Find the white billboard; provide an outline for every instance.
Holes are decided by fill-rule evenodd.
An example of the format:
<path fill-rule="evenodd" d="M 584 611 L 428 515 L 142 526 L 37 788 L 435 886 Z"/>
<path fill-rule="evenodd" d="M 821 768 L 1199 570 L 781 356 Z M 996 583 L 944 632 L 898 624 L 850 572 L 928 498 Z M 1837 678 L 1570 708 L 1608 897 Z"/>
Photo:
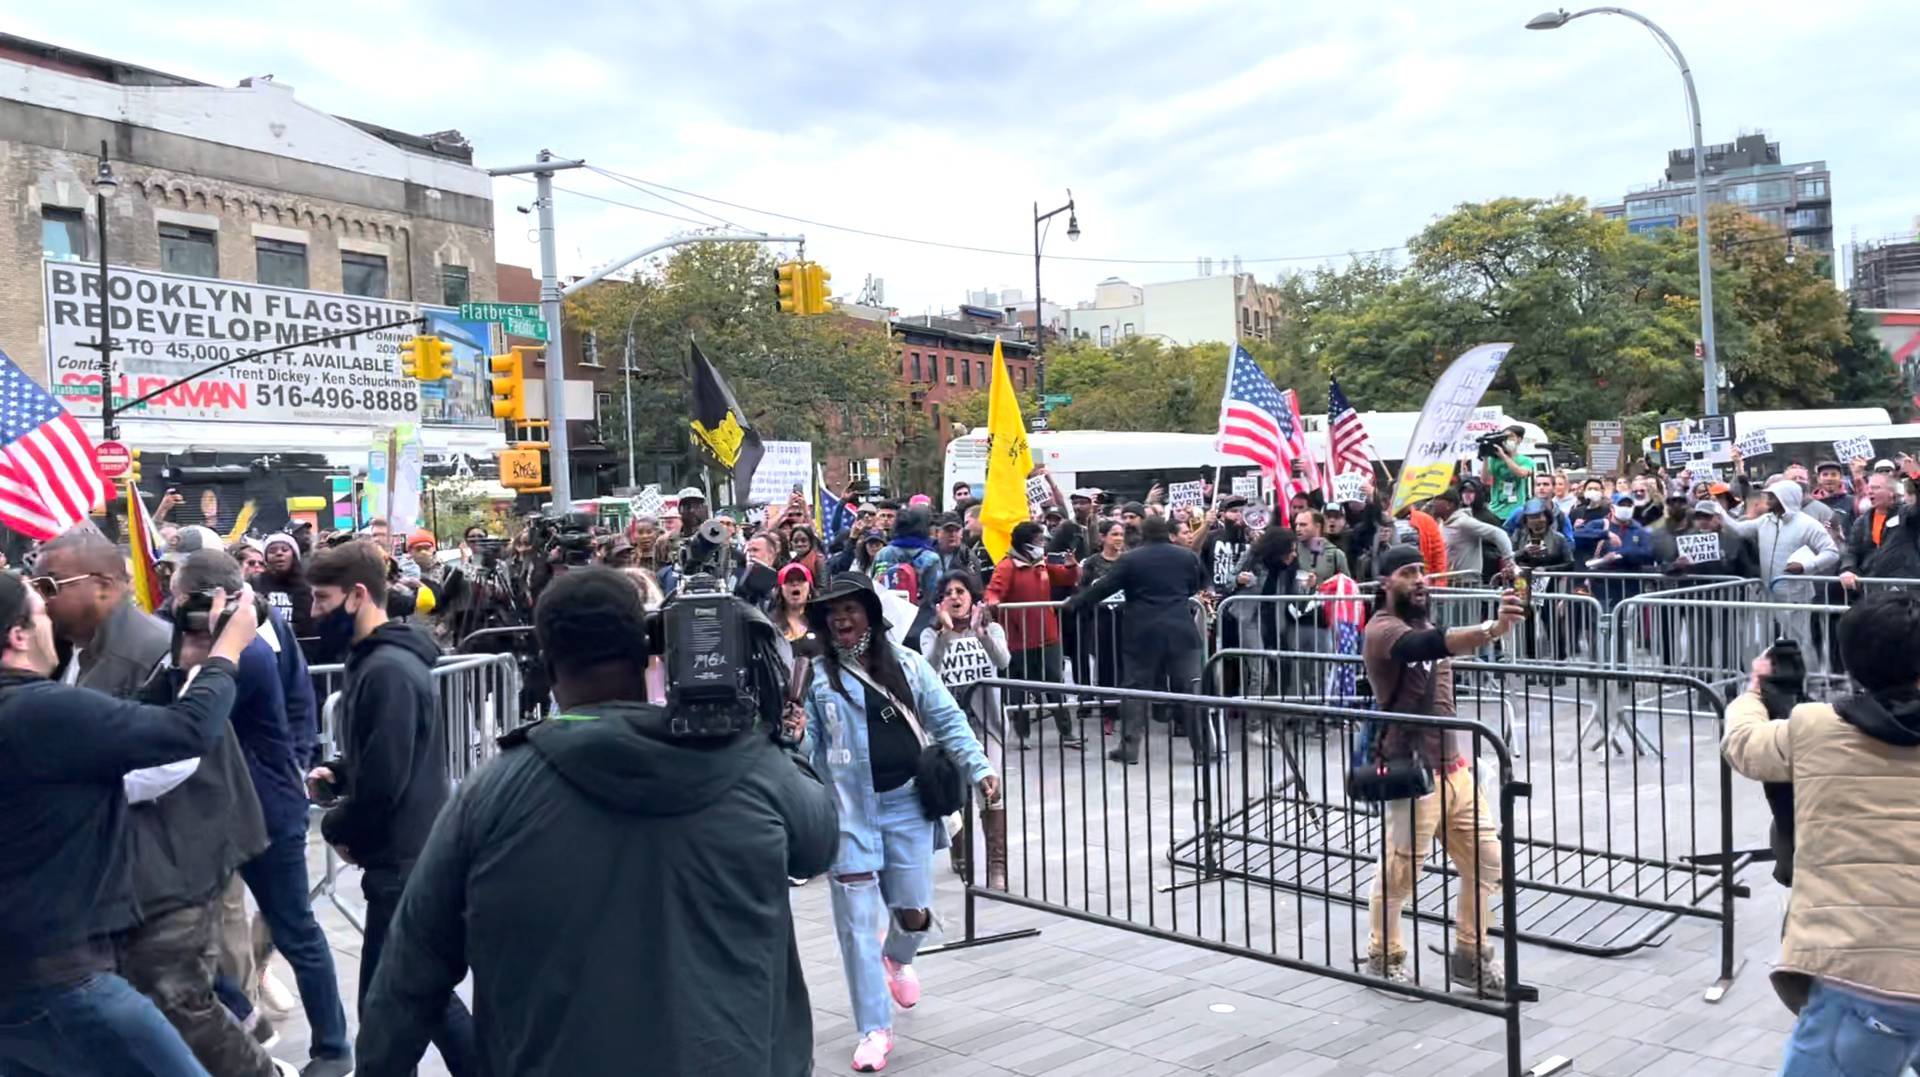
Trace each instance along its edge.
<path fill-rule="evenodd" d="M 108 290 L 117 407 L 197 371 L 234 359 L 240 361 L 167 392 L 125 415 L 144 419 L 324 423 L 332 425 L 377 426 L 419 421 L 492 426 L 484 362 L 492 344 L 492 326 L 460 320 L 453 311 L 393 301 L 164 273 L 127 267 L 109 267 Z M 99 314 L 97 271 L 78 262 L 44 262 L 44 290 L 50 390 L 76 415 L 98 414 L 100 399 L 99 355 L 90 342 L 97 339 Z M 398 354 L 402 341 L 418 332 L 433 332 L 454 346 L 454 377 L 445 382 L 422 385 L 400 374 Z M 429 318 L 428 327 L 384 329 L 340 340 L 315 342 L 319 338 L 417 315 Z M 291 345 L 276 354 L 241 359 L 253 352 Z"/>

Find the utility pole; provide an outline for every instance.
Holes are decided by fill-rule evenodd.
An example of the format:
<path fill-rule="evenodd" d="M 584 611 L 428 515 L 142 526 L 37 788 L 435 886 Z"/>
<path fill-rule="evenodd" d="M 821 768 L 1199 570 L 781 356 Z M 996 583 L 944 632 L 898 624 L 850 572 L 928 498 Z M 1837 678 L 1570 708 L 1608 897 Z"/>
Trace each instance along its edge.
<path fill-rule="evenodd" d="M 539 237 L 541 252 L 541 308 L 548 332 L 544 380 L 546 389 L 551 497 L 556 512 L 570 512 L 572 504 L 570 463 L 564 395 L 564 342 L 561 307 L 562 292 L 557 277 L 557 260 L 552 189 L 554 171 L 583 167 L 585 160 L 558 160 L 546 149 L 540 150 L 536 163 L 488 170 L 490 176 L 533 174 L 536 180 Z"/>
<path fill-rule="evenodd" d="M 103 440 L 114 441 L 119 438 L 114 397 L 113 344 L 111 336 L 110 300 L 108 278 L 108 198 L 117 190 L 117 181 L 110 167 L 107 141 L 103 139 L 95 182 L 98 259 L 97 272 L 98 345 L 102 383 L 101 410 Z"/>

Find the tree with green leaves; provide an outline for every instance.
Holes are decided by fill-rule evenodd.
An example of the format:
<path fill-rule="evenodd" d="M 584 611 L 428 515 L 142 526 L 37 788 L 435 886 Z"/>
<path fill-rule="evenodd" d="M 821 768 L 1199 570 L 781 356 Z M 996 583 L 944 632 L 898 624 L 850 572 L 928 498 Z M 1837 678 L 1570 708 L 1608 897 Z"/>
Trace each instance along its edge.
<path fill-rule="evenodd" d="M 887 324 L 837 316 L 796 317 L 778 312 L 775 285 L 778 258 L 764 245 L 690 244 L 638 272 L 630 282 L 609 281 L 567 298 L 567 318 L 593 338 L 603 364 L 620 371 L 630 341 L 632 356 L 632 421 L 637 451 L 656 459 L 693 460 L 687 448 L 687 342 L 694 340 L 727 378 L 750 422 L 765 440 L 811 440 L 818 456 L 836 429 L 871 429 L 892 436 L 903 433 L 903 395 Z M 624 388 L 616 383 L 613 395 L 617 418 L 601 433 L 605 442 L 624 457 L 627 425 Z"/>

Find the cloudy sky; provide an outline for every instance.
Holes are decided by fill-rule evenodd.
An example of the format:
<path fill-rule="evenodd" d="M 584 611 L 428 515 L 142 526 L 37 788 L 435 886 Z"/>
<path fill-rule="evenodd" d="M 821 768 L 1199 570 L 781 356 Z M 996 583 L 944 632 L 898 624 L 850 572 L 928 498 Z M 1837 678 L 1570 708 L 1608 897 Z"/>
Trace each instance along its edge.
<path fill-rule="evenodd" d="M 1594 16 L 1546 34 L 1521 29 L 1543 0 L 1267 4 L 1126 0 L 1084 5 L 1060 2 L 762 4 L 730 0 L 650 5 L 591 0 L 563 4 L 338 0 L 322 5 L 195 0 L 190 18 L 175 4 L 51 4 L 9 13 L 9 31 L 221 85 L 268 72 L 318 109 L 413 132 L 461 129 L 483 165 L 520 163 L 544 146 L 628 178 L 574 171 L 557 199 L 562 270 L 577 272 L 715 218 L 765 232 L 803 231 L 842 295 L 883 277 L 888 301 L 909 314 L 952 307 L 971 289 L 1032 288 L 1031 213 L 1076 198 L 1084 237 L 1069 245 L 1062 218 L 1047 244 L 1046 295 L 1073 301 L 1111 274 L 1137 282 L 1193 276 L 1196 257 L 1240 258 L 1264 280 L 1356 251 L 1393 247 L 1459 201 L 1565 192 L 1606 199 L 1658 178 L 1667 150 L 1689 139 L 1680 79 L 1652 38 L 1626 18 Z M 1825 159 L 1834 171 L 1836 243 L 1913 229 L 1920 210 L 1920 119 L 1911 49 L 1920 38 L 1920 5 L 1903 0 L 1641 0 L 1688 53 L 1701 94 L 1708 143 L 1763 128 L 1791 161 Z M 499 259 L 537 266 L 524 181 L 496 180 Z M 860 234 L 845 228 L 987 250 L 971 251 Z"/>

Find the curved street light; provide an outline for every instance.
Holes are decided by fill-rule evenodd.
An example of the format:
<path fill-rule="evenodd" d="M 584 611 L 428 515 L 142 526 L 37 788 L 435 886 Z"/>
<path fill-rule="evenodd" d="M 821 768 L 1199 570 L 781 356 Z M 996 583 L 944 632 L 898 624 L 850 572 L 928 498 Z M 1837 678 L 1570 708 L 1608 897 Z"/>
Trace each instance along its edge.
<path fill-rule="evenodd" d="M 1591 8 L 1569 13 L 1563 9 L 1537 15 L 1525 24 L 1528 30 L 1551 30 L 1560 28 L 1575 19 L 1596 14 L 1620 15 L 1640 23 L 1653 35 L 1679 69 L 1684 85 L 1692 131 L 1692 146 L 1697 229 L 1697 251 L 1701 311 L 1705 414 L 1719 414 L 1718 368 L 1714 326 L 1712 286 L 1708 240 L 1708 209 L 1705 178 L 1705 161 L 1699 103 L 1689 64 L 1673 39 L 1653 21 L 1629 9 L 1608 6 Z"/>

